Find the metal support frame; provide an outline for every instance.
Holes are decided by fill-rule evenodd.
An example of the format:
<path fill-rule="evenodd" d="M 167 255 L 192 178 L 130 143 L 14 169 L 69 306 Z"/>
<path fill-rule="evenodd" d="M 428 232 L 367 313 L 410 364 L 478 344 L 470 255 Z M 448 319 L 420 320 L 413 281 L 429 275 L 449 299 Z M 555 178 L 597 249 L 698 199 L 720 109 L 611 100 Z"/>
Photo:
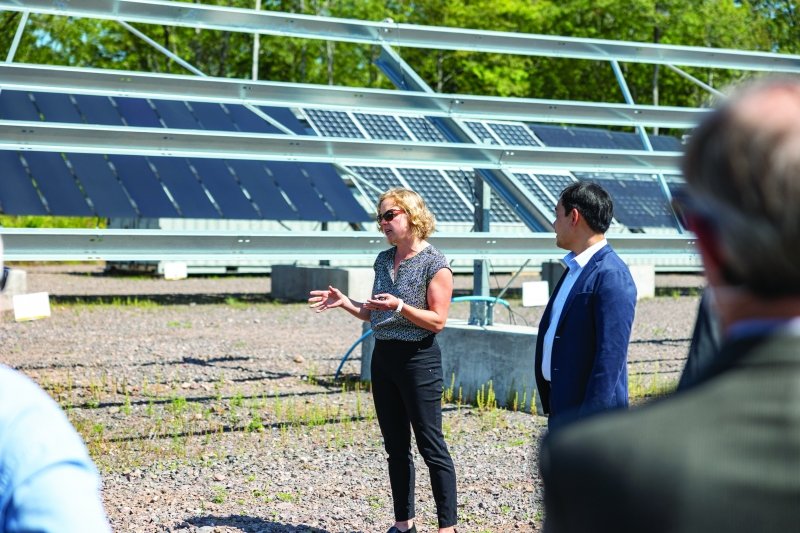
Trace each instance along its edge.
<path fill-rule="evenodd" d="M 188 3 L 153 0 L 72 0 L 68 2 L 48 0 L 0 0 L 0 8 L 8 10 L 125 21 L 239 32 L 254 33 L 377 45 L 386 44 L 393 46 L 552 57 L 705 67 L 731 69 L 800 73 L 800 56 L 794 55 L 610 40 L 528 34 L 395 23 L 390 21 L 374 22 Z"/>
<path fill-rule="evenodd" d="M 478 172 L 475 172 L 473 183 L 474 222 L 473 231 L 488 233 L 490 229 L 491 203 L 491 188 Z M 489 261 L 485 259 L 474 260 L 473 273 L 473 295 L 485 298 L 490 296 L 489 277 Z M 475 325 L 489 325 L 493 324 L 492 307 L 485 299 L 470 301 L 470 315 L 468 323 Z"/>
<path fill-rule="evenodd" d="M 373 257 L 386 247 L 385 238 L 377 232 L 305 231 L 282 232 L 232 231 L 173 231 L 167 230 L 0 228 L 6 261 L 161 261 L 167 258 L 174 261 L 213 260 L 316 261 L 320 259 L 359 260 Z M 436 232 L 429 240 L 452 260 L 496 259 L 523 257 L 543 261 L 561 258 L 564 252 L 555 246 L 555 236 L 551 233 L 525 234 L 466 233 Z M 690 264 L 699 265 L 700 261 L 694 246 L 695 239 L 686 235 L 656 236 L 637 234 L 609 234 L 608 239 L 622 258 L 652 259 L 655 264 L 669 264 L 676 260 L 689 260 Z"/>

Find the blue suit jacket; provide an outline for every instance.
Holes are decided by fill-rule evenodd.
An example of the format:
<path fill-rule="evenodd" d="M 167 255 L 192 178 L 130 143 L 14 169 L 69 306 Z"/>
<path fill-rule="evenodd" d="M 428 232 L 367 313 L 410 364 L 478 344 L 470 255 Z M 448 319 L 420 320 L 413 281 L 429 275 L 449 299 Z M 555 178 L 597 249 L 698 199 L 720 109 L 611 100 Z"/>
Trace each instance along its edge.
<path fill-rule="evenodd" d="M 551 427 L 569 419 L 583 417 L 596 412 L 628 405 L 627 354 L 636 302 L 636 289 L 628 268 L 608 244 L 597 252 L 584 267 L 565 302 L 555 335 L 551 363 L 551 381 L 547 383 L 542 374 L 543 340 L 550 323 L 553 298 L 549 302 L 540 323 L 535 357 L 537 386 L 545 413 L 549 413 Z M 553 294 L 557 293 L 563 282 L 563 275 Z"/>

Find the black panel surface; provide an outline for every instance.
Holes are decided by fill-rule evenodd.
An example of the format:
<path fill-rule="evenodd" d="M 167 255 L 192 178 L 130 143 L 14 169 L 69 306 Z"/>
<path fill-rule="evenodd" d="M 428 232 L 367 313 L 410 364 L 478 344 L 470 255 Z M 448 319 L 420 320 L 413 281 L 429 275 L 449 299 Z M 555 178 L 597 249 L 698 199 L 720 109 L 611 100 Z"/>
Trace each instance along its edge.
<path fill-rule="evenodd" d="M 195 158 L 188 160 L 197 172 L 206 188 L 211 194 L 222 212 L 223 218 L 236 219 L 256 219 L 261 218 L 223 161 L 212 159 Z"/>
<path fill-rule="evenodd" d="M 235 105 L 227 104 L 226 106 L 234 122 L 240 131 L 244 132 L 259 133 L 270 133 L 275 134 L 284 133 L 259 116 L 254 112 L 241 105 Z"/>
<path fill-rule="evenodd" d="M 301 163 L 301 168 L 305 169 L 315 187 L 323 196 L 328 203 L 332 206 L 337 219 L 352 222 L 364 222 L 371 218 L 357 201 L 346 185 L 331 165 L 322 163 Z"/>
<path fill-rule="evenodd" d="M 104 96 L 73 95 L 77 103 L 79 109 L 88 123 L 93 124 L 119 126 L 123 125 L 121 116 L 108 97 Z"/>
<path fill-rule="evenodd" d="M 187 106 L 185 102 L 168 100 L 155 100 L 151 100 L 163 122 L 168 128 L 185 129 L 199 129 L 200 125 Z"/>
<path fill-rule="evenodd" d="M 0 93 L 0 119 L 9 120 L 36 121 L 40 121 L 40 116 L 38 111 L 30 98 L 28 93 L 24 92 L 9 90 L 2 90 Z"/>
<path fill-rule="evenodd" d="M 230 160 L 228 163 L 259 209 L 264 219 L 279 220 L 298 220 L 299 216 L 286 201 L 274 181 L 273 176 L 268 175 L 261 162 L 240 160 Z"/>
<path fill-rule="evenodd" d="M 24 155 L 33 176 L 50 209 L 51 214 L 66 216 L 91 216 L 95 215 L 90 208 L 85 198 L 79 189 L 61 154 L 46 152 L 29 152 Z"/>
<path fill-rule="evenodd" d="M 0 166 L 3 170 L 0 182 L 0 211 L 5 214 L 18 215 L 46 215 L 47 211 L 35 189 L 32 180 L 23 166 L 18 152 L 10 151 L 0 151 Z"/>
<path fill-rule="evenodd" d="M 213 205 L 190 168 L 186 159 L 166 157 L 153 157 L 149 159 L 155 168 L 162 182 L 166 186 L 184 217 L 191 218 L 220 218 L 220 214 Z"/>
<path fill-rule="evenodd" d="M 33 93 L 38 107 L 46 122 L 52 122 L 77 123 L 84 123 L 77 109 L 70 99 L 68 95 L 56 93 Z"/>
<path fill-rule="evenodd" d="M 228 131 L 238 131 L 230 116 L 225 111 L 220 104 L 203 102 L 192 102 L 191 105 L 203 128 L 207 130 Z"/>
<path fill-rule="evenodd" d="M 125 120 L 128 126 L 143 127 L 163 127 L 158 117 L 147 101 L 143 99 L 119 97 L 114 97 L 115 102 L 120 113 Z"/>
<path fill-rule="evenodd" d="M 111 217 L 132 218 L 138 215 L 120 183 L 109 166 L 104 156 L 96 154 L 76 154 L 67 154 L 67 158 L 70 162 L 77 177 L 87 195 L 92 201 L 98 215 L 104 217 Z"/>
<path fill-rule="evenodd" d="M 115 155 L 110 155 L 109 159 L 113 164 L 119 177 L 126 189 L 138 206 L 141 216 L 145 218 L 174 218 L 180 216 L 165 192 L 160 182 L 150 167 L 146 158 L 141 156 Z"/>
<path fill-rule="evenodd" d="M 319 196 L 318 192 L 313 188 L 309 179 L 301 173 L 299 167 L 292 163 L 270 161 L 264 164 L 271 172 L 277 184 L 287 195 L 298 211 L 300 220 L 308 220 L 331 221 L 336 219 Z"/>

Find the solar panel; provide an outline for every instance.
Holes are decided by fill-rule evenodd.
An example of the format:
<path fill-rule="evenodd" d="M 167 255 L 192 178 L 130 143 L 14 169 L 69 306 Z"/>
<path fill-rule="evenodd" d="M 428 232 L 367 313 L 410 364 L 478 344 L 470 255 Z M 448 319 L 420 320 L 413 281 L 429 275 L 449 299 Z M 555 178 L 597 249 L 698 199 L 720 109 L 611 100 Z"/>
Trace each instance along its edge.
<path fill-rule="evenodd" d="M 120 180 L 137 206 L 140 214 L 144 218 L 172 218 L 180 216 L 158 178 L 152 170 L 146 158 L 141 156 L 117 155 L 109 155 L 109 160 L 113 165 Z"/>
<path fill-rule="evenodd" d="M 301 163 L 301 169 L 305 169 L 315 187 L 332 207 L 338 219 L 350 222 L 364 222 L 371 218 L 356 200 L 351 192 L 332 166 L 324 163 Z"/>
<path fill-rule="evenodd" d="M 408 128 L 420 141 L 435 142 L 447 142 L 447 140 L 435 124 L 426 118 L 422 117 L 400 117 L 400 119 Z"/>
<path fill-rule="evenodd" d="M 491 128 L 504 143 L 508 145 L 527 146 L 541 146 L 527 129 L 524 125 L 519 124 L 497 123 L 488 123 Z"/>
<path fill-rule="evenodd" d="M 220 104 L 204 102 L 192 102 L 191 105 L 203 128 L 208 130 L 225 131 L 238 131 L 230 116 L 228 115 Z"/>
<path fill-rule="evenodd" d="M 360 122 L 362 126 L 373 139 L 400 140 L 411 140 L 411 138 L 405 131 L 395 117 L 386 115 L 355 113 L 354 115 Z"/>
<path fill-rule="evenodd" d="M 602 148 L 615 149 L 616 147 L 608 131 L 591 128 L 571 128 L 577 146 L 585 148 Z"/>
<path fill-rule="evenodd" d="M 295 220 L 299 219 L 298 213 L 290 206 L 270 175 L 268 175 L 261 162 L 240 160 L 229 160 L 228 164 L 234 171 L 239 181 L 244 187 L 261 212 L 263 218 L 271 220 Z"/>
<path fill-rule="evenodd" d="M 491 193 L 491 201 L 490 222 L 511 223 L 522 223 L 519 218 L 502 198 L 493 191 Z M 445 170 L 446 174 L 450 177 L 452 181 L 468 199 L 472 199 L 474 195 L 474 179 L 472 173 L 468 173 L 460 170 Z"/>
<path fill-rule="evenodd" d="M 590 179 L 598 183 L 608 191 L 614 202 L 614 216 L 616 220 L 630 228 L 657 227 L 665 227 L 676 228 L 676 222 L 666 198 L 654 177 L 642 175 L 621 175 L 599 173 L 575 175 L 582 179 Z"/>
<path fill-rule="evenodd" d="M 66 155 L 85 192 L 92 202 L 98 215 L 104 217 L 111 217 L 134 218 L 137 214 L 127 195 L 116 177 L 112 172 L 104 156 L 95 154 L 81 154 L 77 153 Z"/>
<path fill-rule="evenodd" d="M 291 110 L 287 108 L 260 106 L 260 109 L 298 135 L 308 135 L 309 133 L 308 129 L 304 124 L 299 121 Z"/>
<path fill-rule="evenodd" d="M 3 170 L 0 182 L 0 211 L 6 214 L 17 215 L 46 215 L 47 211 L 40 198 L 27 171 L 22 164 L 18 151 L 0 151 L 0 166 Z"/>
<path fill-rule="evenodd" d="M 523 185 L 529 192 L 532 195 L 541 203 L 541 205 L 550 210 L 548 214 L 555 208 L 556 204 L 542 189 L 535 180 L 529 173 L 514 173 L 514 175 Z"/>
<path fill-rule="evenodd" d="M 185 158 L 153 157 L 149 160 L 155 168 L 162 182 L 167 188 L 177 204 L 183 217 L 192 218 L 220 218 L 220 214 L 211 202 L 198 180 L 189 167 Z"/>
<path fill-rule="evenodd" d="M 357 176 L 369 183 L 373 187 L 363 187 L 364 191 L 371 203 L 377 205 L 377 200 L 382 193 L 392 188 L 405 187 L 405 184 L 401 182 L 391 169 L 381 167 L 359 166 L 347 167 L 351 171 Z"/>
<path fill-rule="evenodd" d="M 533 124 L 529 124 L 535 135 L 543 142 L 545 146 L 558 147 L 578 147 L 575 137 L 568 129 L 560 126 L 556 126 Z"/>
<path fill-rule="evenodd" d="M 358 138 L 364 138 L 364 136 L 346 112 L 311 109 L 304 109 L 315 128 L 322 136 L 335 137 Z"/>
<path fill-rule="evenodd" d="M 265 163 L 267 170 L 271 172 L 277 184 L 287 195 L 298 211 L 300 220 L 331 221 L 336 219 L 331 212 L 325 205 L 319 194 L 313 187 L 309 178 L 301 173 L 299 167 L 295 164 L 291 163 L 270 161 Z"/>
<path fill-rule="evenodd" d="M 485 127 L 482 123 L 470 121 L 466 121 L 465 124 L 468 128 L 482 144 L 490 144 L 497 145 L 499 144 L 491 134 L 486 126 Z"/>
<path fill-rule="evenodd" d="M 2 90 L 0 93 L 0 118 L 7 120 L 40 121 L 40 117 L 39 112 L 29 97 L 29 93 L 10 90 Z"/>
<path fill-rule="evenodd" d="M 49 207 L 50 213 L 67 216 L 94 216 L 94 215 L 67 166 L 61 154 L 45 152 L 28 152 L 24 156 L 33 177 L 36 181 L 38 187 Z"/>
<path fill-rule="evenodd" d="M 186 129 L 199 129 L 199 124 L 184 101 L 162 100 L 152 99 L 151 102 L 155 107 L 162 120 L 164 125 L 169 128 Z"/>
<path fill-rule="evenodd" d="M 212 159 L 197 158 L 188 160 L 196 171 L 206 188 L 210 192 L 221 211 L 224 218 L 235 219 L 256 219 L 261 218 L 223 161 Z"/>
<path fill-rule="evenodd" d="M 38 93 L 33 93 L 38 108 L 43 116 L 45 121 L 50 122 L 79 123 L 83 122 L 77 109 L 70 99 L 69 95 L 57 93 Z"/>
<path fill-rule="evenodd" d="M 625 132 L 609 132 L 613 142 L 618 149 L 639 150 L 645 149 L 640 138 L 637 134 Z"/>
<path fill-rule="evenodd" d="M 278 129 L 252 111 L 241 105 L 237 105 L 227 104 L 226 107 L 231 116 L 231 118 L 240 131 L 254 133 L 283 133 Z"/>
<path fill-rule="evenodd" d="M 653 149 L 657 151 L 676 151 L 683 152 L 684 147 L 680 140 L 674 137 L 661 135 L 655 136 L 650 134 L 649 138 Z"/>
<path fill-rule="evenodd" d="M 154 127 L 152 128 L 163 127 L 158 117 L 147 101 L 143 99 L 120 97 L 114 97 L 117 108 L 128 126 L 141 127 Z"/>
<path fill-rule="evenodd" d="M 564 188 L 576 181 L 572 176 L 556 174 L 536 174 L 536 176 L 539 181 L 552 196 L 557 199 L 559 198 Z"/>
<path fill-rule="evenodd" d="M 437 220 L 444 222 L 471 222 L 474 217 L 471 209 L 456 192 L 452 189 L 447 181 L 442 176 L 438 170 L 428 169 L 398 168 L 398 171 L 414 190 L 418 192 L 436 215 Z"/>
<path fill-rule="evenodd" d="M 85 118 L 88 123 L 95 124 L 119 126 L 123 125 L 121 117 L 119 113 L 109 98 L 105 96 L 77 95 L 72 95 L 77 103 L 79 110 Z"/>

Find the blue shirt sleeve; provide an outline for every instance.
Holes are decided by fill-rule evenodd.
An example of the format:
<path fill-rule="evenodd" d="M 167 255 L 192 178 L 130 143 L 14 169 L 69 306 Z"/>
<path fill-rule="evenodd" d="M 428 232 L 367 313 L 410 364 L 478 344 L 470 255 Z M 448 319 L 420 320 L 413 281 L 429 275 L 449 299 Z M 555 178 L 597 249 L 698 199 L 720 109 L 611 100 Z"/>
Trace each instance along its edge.
<path fill-rule="evenodd" d="M 105 533 L 111 531 L 101 501 L 99 475 L 81 439 L 57 404 L 42 390 L 28 378 L 6 367 L 0 366 L 0 532 L 49 531 L 95 533 Z"/>

